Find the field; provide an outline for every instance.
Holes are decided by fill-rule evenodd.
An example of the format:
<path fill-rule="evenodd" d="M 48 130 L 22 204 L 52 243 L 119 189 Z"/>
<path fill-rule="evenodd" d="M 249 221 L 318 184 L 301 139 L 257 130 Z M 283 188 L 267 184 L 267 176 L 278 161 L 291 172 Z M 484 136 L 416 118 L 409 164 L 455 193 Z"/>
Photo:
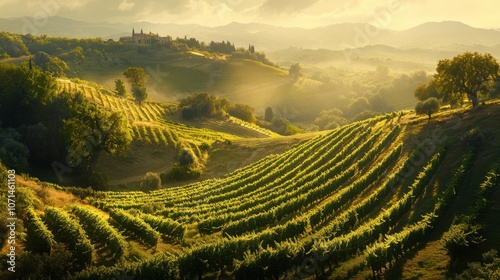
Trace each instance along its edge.
<path fill-rule="evenodd" d="M 495 168 L 500 151 L 498 131 L 492 129 L 500 120 L 499 103 L 490 103 L 472 112 L 467 109 L 443 109 L 430 122 L 407 111 L 389 114 L 344 126 L 297 145 L 282 153 L 270 155 L 219 178 L 148 192 L 89 192 L 73 190 L 74 198 L 59 186 L 25 180 L 20 188 L 32 189 L 37 195 L 27 207 L 23 219 L 28 239 L 40 240 L 38 253 L 49 252 L 57 244 L 63 244 L 82 268 L 73 279 L 108 279 L 119 276 L 143 279 L 303 279 L 311 278 L 362 279 L 378 276 L 410 279 L 435 277 L 444 279 L 454 272 L 440 240 L 453 222 L 455 215 L 468 214 L 481 198 L 478 187 L 488 180 L 487 174 L 491 169 L 496 179 L 499 170 Z M 180 126 L 158 121 L 161 112 L 168 112 L 168 105 L 149 103 L 138 111 L 130 101 L 117 101 L 101 91 L 97 94 L 81 85 L 60 83 L 64 86 L 85 88 L 85 94 L 101 106 L 129 106 L 128 117 L 134 121 L 137 137 L 153 139 L 157 131 L 141 123 L 157 124 L 159 129 L 171 129 L 180 138 L 184 135 Z M 67 203 L 55 202 L 38 194 L 43 191 L 66 197 Z M 486 244 L 495 244 L 499 234 L 490 233 Z M 206 130 L 208 140 L 225 135 Z"/>

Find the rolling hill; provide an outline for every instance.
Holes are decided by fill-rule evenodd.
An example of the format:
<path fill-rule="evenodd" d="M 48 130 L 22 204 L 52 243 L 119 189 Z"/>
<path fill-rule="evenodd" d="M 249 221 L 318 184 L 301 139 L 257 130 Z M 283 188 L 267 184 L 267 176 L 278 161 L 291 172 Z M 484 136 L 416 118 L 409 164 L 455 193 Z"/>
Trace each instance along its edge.
<path fill-rule="evenodd" d="M 270 155 L 218 178 L 176 187 L 146 192 L 101 192 L 61 187 L 18 176 L 18 191 L 25 206 L 16 210 L 19 218 L 23 220 L 26 238 L 21 248 L 35 252 L 19 256 L 19 270 L 23 277 L 33 277 L 55 262 L 40 261 L 26 269 L 27 259 L 50 253 L 51 261 L 67 252 L 75 262 L 66 265 L 71 271 L 71 279 L 100 279 L 116 277 L 128 277 L 136 279 L 275 279 L 307 278 L 364 279 L 373 274 L 388 278 L 447 278 L 461 272 L 467 261 L 478 260 L 481 253 L 498 246 L 498 223 L 492 222 L 498 213 L 499 189 L 499 132 L 496 128 L 500 117 L 500 102 L 491 102 L 473 111 L 468 108 L 450 110 L 444 108 L 429 121 L 408 111 L 389 114 L 344 126 L 293 147 L 282 153 Z M 466 250 L 457 261 L 446 254 L 443 243 L 455 225 L 462 225 L 466 221 L 483 224 L 485 241 Z M 34 239 L 45 246 L 35 246 L 26 241 Z"/>
<path fill-rule="evenodd" d="M 173 165 L 177 147 L 181 145 L 186 145 L 197 152 L 197 156 L 201 156 L 199 147 L 205 144 L 211 146 L 220 143 L 234 143 L 239 147 L 238 140 L 261 138 L 279 137 L 279 135 L 271 131 L 231 116 L 221 120 L 210 119 L 195 121 L 187 121 L 181 118 L 176 111 L 178 103 L 170 102 L 147 101 L 140 106 L 131 98 L 120 97 L 112 90 L 94 83 L 77 79 L 70 80 L 64 79 L 57 79 L 59 90 L 74 93 L 82 93 L 87 100 L 105 110 L 115 112 L 121 112 L 125 115 L 132 126 L 134 143 L 127 153 L 126 158 L 106 156 L 99 164 L 99 168 L 109 175 L 111 184 L 117 184 L 140 180 L 146 172 L 152 171 L 157 172 L 163 172 Z M 148 165 L 142 165 L 144 157 L 150 158 Z M 283 145 L 290 144 L 285 140 Z"/>

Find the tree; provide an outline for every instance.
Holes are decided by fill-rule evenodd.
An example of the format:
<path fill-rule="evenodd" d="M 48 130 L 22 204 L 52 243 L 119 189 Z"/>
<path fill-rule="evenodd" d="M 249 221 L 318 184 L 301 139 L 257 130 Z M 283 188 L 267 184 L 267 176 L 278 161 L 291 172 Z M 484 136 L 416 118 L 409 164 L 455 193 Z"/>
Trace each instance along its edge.
<path fill-rule="evenodd" d="M 272 122 L 273 118 L 274 118 L 274 114 L 272 109 L 271 107 L 267 107 L 265 111 L 265 117 L 264 117 L 267 122 Z"/>
<path fill-rule="evenodd" d="M 144 100 L 146 100 L 148 95 L 145 87 L 136 85 L 132 89 L 132 94 L 140 106 Z"/>
<path fill-rule="evenodd" d="M 289 75 L 295 79 L 298 79 L 301 75 L 302 77 L 302 68 L 300 64 L 299 63 L 295 63 L 293 64 L 292 64 L 289 70 Z"/>
<path fill-rule="evenodd" d="M 435 76 L 436 84 L 439 92 L 445 100 L 455 100 L 460 99 L 465 94 L 472 103 L 473 107 L 477 107 L 479 103 L 478 100 L 478 93 L 482 91 L 487 91 L 490 85 L 499 75 L 499 64 L 491 54 L 480 54 L 476 52 L 466 52 L 455 57 L 451 60 L 447 59 L 438 61 L 437 72 Z"/>
<path fill-rule="evenodd" d="M 57 95 L 57 85 L 54 79 L 50 73 L 42 71 L 37 66 L 31 69 L 25 64 L 18 66 L 11 64 L 2 63 L 0 66 L 0 102 L 1 106 L 0 115 L 0 119 L 4 127 L 18 127 L 24 124 L 28 125 L 37 123 L 43 117 L 47 117 L 43 109 L 52 102 Z"/>
<path fill-rule="evenodd" d="M 54 58 L 49 61 L 49 71 L 53 73 L 56 76 L 60 77 L 65 75 L 65 72 L 69 70 L 70 69 L 66 62 L 62 60 L 57 57 Z"/>
<path fill-rule="evenodd" d="M 115 79 L 115 90 L 119 96 L 125 96 L 126 94 L 126 89 L 124 83 L 121 79 Z"/>
<path fill-rule="evenodd" d="M 438 112 L 440 107 L 439 102 L 436 98 L 433 97 L 428 99 L 427 100 L 418 102 L 415 108 L 416 113 L 419 114 L 424 114 L 428 115 L 430 121 L 432 114 Z"/>
<path fill-rule="evenodd" d="M 217 109 L 221 107 L 217 105 L 217 98 L 207 93 L 195 93 L 180 100 L 179 109 L 180 107 L 182 117 L 186 119 L 201 118 L 206 118 L 215 116 L 222 113 Z"/>
<path fill-rule="evenodd" d="M 255 123 L 256 121 L 255 115 L 254 114 L 254 110 L 256 110 L 248 105 L 242 104 L 236 104 L 229 107 L 229 114 L 240 119 L 251 123 Z"/>
<path fill-rule="evenodd" d="M 161 186 L 161 179 L 159 173 L 147 172 L 145 176 L 143 178 L 140 184 L 141 190 L 146 191 L 156 190 L 160 188 Z"/>
<path fill-rule="evenodd" d="M 36 53 L 34 57 L 33 62 L 44 71 L 48 71 L 51 59 L 50 55 L 45 52 L 41 51 L 40 51 Z"/>
<path fill-rule="evenodd" d="M 101 110 L 94 105 L 85 102 L 76 105 L 74 117 L 64 121 L 64 131 L 70 144 L 68 154 L 68 158 L 71 166 L 81 166 L 89 179 L 93 176 L 97 162 L 103 151 L 113 155 L 123 153 L 132 141 L 132 133 L 131 128 L 126 118 L 119 113 L 109 113 Z"/>
<path fill-rule="evenodd" d="M 134 86 L 144 86 L 146 82 L 147 78 L 147 77 L 146 73 L 144 69 L 139 67 L 128 67 L 130 68 L 126 68 L 123 74 L 127 79 L 127 80 L 133 89 Z"/>
<path fill-rule="evenodd" d="M 423 101 L 433 97 L 438 99 L 441 97 L 438 92 L 436 83 L 434 79 L 429 82 L 430 83 L 421 84 L 415 88 L 414 94 L 416 99 Z"/>
<path fill-rule="evenodd" d="M 24 172 L 28 170 L 28 161 L 29 151 L 25 145 L 20 142 L 21 136 L 16 130 L 12 128 L 4 129 L 0 127 L 0 161 L 4 164 L 11 169 L 15 169 L 19 172 Z"/>

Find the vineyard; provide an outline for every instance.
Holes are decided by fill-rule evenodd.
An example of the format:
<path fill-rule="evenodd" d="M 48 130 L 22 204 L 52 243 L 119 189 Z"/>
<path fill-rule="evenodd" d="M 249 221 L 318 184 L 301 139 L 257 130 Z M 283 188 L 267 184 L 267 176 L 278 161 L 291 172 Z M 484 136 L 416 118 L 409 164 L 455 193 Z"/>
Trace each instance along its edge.
<path fill-rule="evenodd" d="M 138 279 L 280 279 L 349 278 L 384 277 L 398 263 L 410 260 L 417 251 L 424 250 L 428 237 L 440 229 L 450 212 L 474 190 L 498 185 L 499 168 L 495 168 L 500 149 L 484 136 L 480 146 L 476 144 L 478 132 L 472 120 L 480 119 L 458 110 L 439 113 L 436 125 L 428 125 L 427 120 L 406 112 L 389 114 L 344 126 L 293 147 L 281 154 L 274 154 L 219 178 L 147 192 L 98 192 L 85 195 L 80 205 L 61 207 L 45 206 L 34 203 L 25 211 L 26 249 L 38 254 L 50 253 L 56 244 L 63 244 L 79 263 L 79 271 L 71 279 L 119 279 L 116 275 Z M 167 122 L 161 117 L 170 110 L 167 104 L 149 103 L 139 108 L 131 102 L 91 88 L 71 83 L 60 83 L 65 90 L 81 91 L 101 106 L 119 108 L 133 121 L 135 137 L 151 139 L 152 135 L 169 143 L 189 135 L 190 128 Z M 491 123 L 499 122 L 498 103 L 489 107 Z M 225 139 L 223 134 L 206 130 L 205 139 Z M 468 203 L 472 206 L 483 198 L 475 195 Z M 137 258 L 138 249 L 147 257 Z M 159 131 L 176 131 L 168 135 Z M 466 178 L 475 173 L 474 181 Z"/>
<path fill-rule="evenodd" d="M 99 85 L 79 80 L 73 82 L 66 80 L 58 80 L 59 91 L 64 91 L 72 93 L 81 93 L 87 99 L 98 106 L 107 110 L 121 112 L 125 115 L 132 125 L 134 139 L 145 143 L 158 145 L 175 147 L 180 142 L 184 142 L 199 146 L 203 143 L 212 143 L 216 141 L 224 142 L 233 140 L 239 137 L 266 137 L 275 136 L 276 134 L 270 131 L 235 118 L 231 118 L 224 122 L 207 122 L 202 123 L 202 127 L 189 126 L 178 122 L 173 121 L 170 117 L 176 109 L 177 103 L 161 102 L 155 102 L 149 101 L 139 106 L 130 98 L 124 98 L 119 96 L 115 93 L 108 89 Z"/>

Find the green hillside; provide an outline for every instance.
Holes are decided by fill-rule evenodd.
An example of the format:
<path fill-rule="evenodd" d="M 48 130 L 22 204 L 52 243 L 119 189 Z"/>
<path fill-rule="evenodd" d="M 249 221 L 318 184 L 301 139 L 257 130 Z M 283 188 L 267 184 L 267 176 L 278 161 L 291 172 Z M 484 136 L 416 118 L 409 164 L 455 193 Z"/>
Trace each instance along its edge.
<path fill-rule="evenodd" d="M 282 153 L 270 155 L 218 178 L 149 192 L 97 192 L 79 189 L 67 189 L 19 176 L 17 191 L 23 207 L 16 210 L 23 223 L 22 232 L 26 237 L 19 246 L 19 250 L 34 252 L 18 255 L 18 277 L 35 277 L 48 271 L 56 277 L 65 273 L 53 269 L 58 258 L 79 260 L 66 265 L 66 270 L 72 279 L 105 279 L 124 277 L 139 279 L 281 279 L 305 278 L 364 279 L 374 275 L 389 279 L 448 278 L 462 272 L 468 261 L 480 261 L 482 253 L 490 249 L 499 249 L 497 214 L 499 199 L 499 132 L 496 128 L 500 118 L 500 102 L 491 102 L 472 111 L 468 108 L 451 110 L 444 108 L 429 121 L 409 111 L 389 114 L 344 126 L 293 147 Z M 460 249 L 453 259 L 446 253 L 443 243 L 457 228 L 451 225 L 482 226 L 480 233 L 485 241 Z M 147 117 L 150 124 L 155 122 L 154 112 L 168 105 L 148 104 L 142 112 L 130 109 L 135 122 Z M 104 100 L 105 93 L 99 92 L 103 106 L 125 106 Z M 34 247 L 28 240 L 37 240 L 46 246 Z M 136 132 L 143 138 L 157 130 L 147 128 L 148 133 Z M 76 85 L 60 82 L 66 86 Z"/>
<path fill-rule="evenodd" d="M 72 93 L 82 93 L 86 99 L 103 109 L 111 111 L 124 113 L 132 126 L 134 145 L 129 149 L 125 159 L 118 157 L 105 156 L 99 165 L 101 170 L 110 176 L 111 184 L 124 183 L 132 181 L 139 181 L 145 173 L 150 171 L 163 172 L 172 166 L 178 147 L 184 145 L 190 146 L 194 151 L 199 151 L 201 146 L 206 145 L 211 146 L 217 143 L 231 143 L 235 141 L 238 147 L 238 139 L 278 137 L 279 135 L 271 131 L 231 116 L 224 119 L 208 119 L 192 121 L 187 121 L 180 117 L 177 111 L 178 103 L 168 102 L 147 101 L 140 106 L 131 98 L 120 97 L 113 91 L 100 85 L 77 79 L 70 80 L 58 79 L 58 87 L 60 92 L 64 91 Z M 143 158 L 148 158 L 152 155 L 159 160 L 150 160 L 147 166 L 142 164 Z"/>

